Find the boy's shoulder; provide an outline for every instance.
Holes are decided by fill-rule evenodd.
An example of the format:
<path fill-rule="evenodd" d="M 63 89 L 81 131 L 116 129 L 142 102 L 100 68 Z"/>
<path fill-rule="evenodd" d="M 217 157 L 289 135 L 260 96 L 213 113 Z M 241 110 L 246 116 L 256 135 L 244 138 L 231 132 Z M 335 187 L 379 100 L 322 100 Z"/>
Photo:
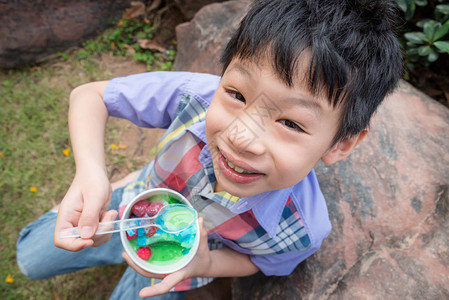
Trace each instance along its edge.
<path fill-rule="evenodd" d="M 204 121 L 206 112 L 210 104 L 221 79 L 220 76 L 204 73 L 171 72 L 177 77 L 179 74 L 188 75 L 188 80 L 185 79 L 180 90 L 180 97 L 176 116 L 181 119 L 184 124 L 188 120 L 197 120 L 193 122 L 193 126 L 197 125 L 196 123 Z"/>
<path fill-rule="evenodd" d="M 216 75 L 206 73 L 184 72 L 171 72 L 177 74 L 189 74 L 189 80 L 185 84 L 184 88 L 184 92 L 189 95 L 194 97 L 197 100 L 208 107 L 219 84 L 221 77 Z"/>
<path fill-rule="evenodd" d="M 165 94 L 175 96 L 179 93 L 186 93 L 208 102 L 209 104 L 222 77 L 213 74 L 181 71 L 154 71 L 152 72 L 148 72 L 133 74 L 126 76 L 113 78 L 108 84 L 106 88 L 110 90 L 121 92 L 125 92 L 129 91 L 135 94 L 152 94 L 157 93 L 158 95 Z"/>
<path fill-rule="evenodd" d="M 309 235 L 312 242 L 312 247 L 320 247 L 322 240 L 328 236 L 331 230 L 331 222 L 330 222 L 328 210 L 324 195 L 322 193 L 314 170 L 312 170 L 303 180 L 294 186 L 292 187 L 291 198 L 297 209 L 303 223 Z"/>

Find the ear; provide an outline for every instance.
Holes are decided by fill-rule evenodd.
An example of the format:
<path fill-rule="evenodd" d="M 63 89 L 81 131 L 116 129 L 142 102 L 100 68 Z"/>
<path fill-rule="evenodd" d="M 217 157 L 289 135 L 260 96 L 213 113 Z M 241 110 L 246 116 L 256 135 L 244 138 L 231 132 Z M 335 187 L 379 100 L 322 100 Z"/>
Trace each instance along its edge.
<path fill-rule="evenodd" d="M 366 129 L 360 133 L 356 135 L 342 140 L 338 142 L 321 157 L 321 159 L 325 164 L 329 165 L 345 159 L 349 156 L 355 147 L 363 140 L 369 130 Z"/>

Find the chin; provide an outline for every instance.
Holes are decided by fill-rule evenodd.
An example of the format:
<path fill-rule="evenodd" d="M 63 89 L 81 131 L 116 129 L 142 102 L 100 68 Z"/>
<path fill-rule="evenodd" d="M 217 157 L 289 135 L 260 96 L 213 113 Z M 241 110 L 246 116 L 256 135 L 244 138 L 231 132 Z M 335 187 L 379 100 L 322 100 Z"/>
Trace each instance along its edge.
<path fill-rule="evenodd" d="M 240 198 L 252 196 L 264 192 L 264 191 L 257 190 L 254 186 L 253 188 L 242 186 L 244 187 L 236 188 L 235 186 L 226 184 L 220 182 L 220 184 L 223 190 L 228 193 L 232 195 Z"/>

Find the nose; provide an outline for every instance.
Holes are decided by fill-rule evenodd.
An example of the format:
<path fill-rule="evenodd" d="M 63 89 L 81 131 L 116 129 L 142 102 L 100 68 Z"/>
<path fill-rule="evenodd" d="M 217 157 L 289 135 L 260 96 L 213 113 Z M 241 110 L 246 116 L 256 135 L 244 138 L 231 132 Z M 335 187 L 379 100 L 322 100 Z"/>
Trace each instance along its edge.
<path fill-rule="evenodd" d="M 264 142 L 264 137 L 260 131 L 252 122 L 249 118 L 241 117 L 236 117 L 226 129 L 224 133 L 227 142 L 233 150 L 239 153 L 246 153 L 254 155 L 261 155 L 265 153 L 266 149 Z"/>

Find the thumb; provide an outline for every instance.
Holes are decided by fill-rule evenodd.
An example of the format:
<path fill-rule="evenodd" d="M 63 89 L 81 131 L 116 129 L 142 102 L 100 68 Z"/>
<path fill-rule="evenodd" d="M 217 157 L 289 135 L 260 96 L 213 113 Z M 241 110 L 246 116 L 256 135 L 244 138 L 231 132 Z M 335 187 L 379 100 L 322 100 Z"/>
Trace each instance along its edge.
<path fill-rule="evenodd" d="M 199 248 L 200 248 L 204 251 L 208 252 L 210 251 L 208 241 L 208 232 L 204 224 L 204 220 L 201 216 L 198 220 L 199 221 L 200 233 L 200 239 Z"/>
<path fill-rule="evenodd" d="M 85 199 L 84 201 L 83 210 L 80 217 L 78 227 L 79 227 L 79 231 L 81 238 L 90 238 L 93 236 L 97 229 L 100 217 L 102 211 L 103 203 L 100 201 L 91 200 Z"/>

